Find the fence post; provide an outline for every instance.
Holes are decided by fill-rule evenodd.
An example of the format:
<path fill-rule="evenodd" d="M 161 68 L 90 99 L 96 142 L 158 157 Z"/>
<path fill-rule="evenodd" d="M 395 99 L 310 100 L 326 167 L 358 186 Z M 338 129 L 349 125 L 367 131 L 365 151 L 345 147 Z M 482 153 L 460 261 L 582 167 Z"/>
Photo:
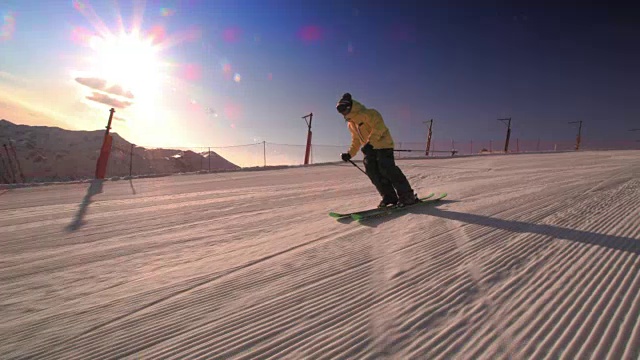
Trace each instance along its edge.
<path fill-rule="evenodd" d="M 263 151 L 264 163 L 264 167 L 266 167 L 266 141 L 263 141 Z"/>

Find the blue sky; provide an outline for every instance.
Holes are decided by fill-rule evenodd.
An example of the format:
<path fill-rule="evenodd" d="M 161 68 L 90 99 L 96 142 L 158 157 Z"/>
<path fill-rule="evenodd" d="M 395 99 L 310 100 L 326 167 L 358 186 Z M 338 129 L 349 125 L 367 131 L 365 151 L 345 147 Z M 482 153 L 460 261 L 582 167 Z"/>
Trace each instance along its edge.
<path fill-rule="evenodd" d="M 3 0 L 0 4 L 0 116 L 14 122 L 87 130 L 104 128 L 110 106 L 117 106 L 113 130 L 134 143 L 150 146 L 224 146 L 264 141 L 289 144 L 305 144 L 307 126 L 301 117 L 313 111 L 314 144 L 347 145 L 350 137 L 334 105 L 344 91 L 381 112 L 397 142 L 424 142 L 426 127 L 422 121 L 434 118 L 434 138 L 479 141 L 504 137 L 504 125 L 495 119 L 512 116 L 513 136 L 523 139 L 572 140 L 576 130 L 566 122 L 584 120 L 584 136 L 604 140 L 629 138 L 629 129 L 639 127 L 640 107 L 638 86 L 640 55 L 639 29 L 636 9 L 618 6 L 578 5 L 566 2 L 539 2 L 516 6 L 506 2 L 466 2 L 340 1 L 224 1 L 185 0 L 181 1 L 61 1 Z M 123 32 L 131 40 L 123 46 Z"/>

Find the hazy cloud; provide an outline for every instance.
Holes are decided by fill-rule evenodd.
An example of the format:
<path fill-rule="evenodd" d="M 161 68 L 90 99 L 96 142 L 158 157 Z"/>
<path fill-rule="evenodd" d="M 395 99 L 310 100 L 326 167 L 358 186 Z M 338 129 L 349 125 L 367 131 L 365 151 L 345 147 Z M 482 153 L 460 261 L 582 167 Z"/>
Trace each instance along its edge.
<path fill-rule="evenodd" d="M 97 78 L 87 78 L 77 77 L 79 78 L 75 78 L 75 81 L 85 86 L 98 90 L 104 90 L 106 86 L 106 80 Z"/>
<path fill-rule="evenodd" d="M 107 87 L 107 81 L 103 79 L 99 78 L 91 78 L 79 77 L 74 80 L 83 85 L 93 89 L 103 91 L 115 95 L 126 97 L 130 99 L 134 99 L 134 95 L 130 91 L 126 91 L 119 85 L 114 85 Z"/>
<path fill-rule="evenodd" d="M 133 94 L 129 91 L 124 91 L 124 89 L 119 85 L 114 85 L 103 91 L 110 93 L 111 94 L 122 96 L 130 99 L 134 98 Z"/>
<path fill-rule="evenodd" d="M 97 92 L 93 92 L 92 96 L 87 96 L 86 98 L 93 101 L 104 104 L 109 105 L 113 107 L 123 109 L 132 105 L 132 103 L 127 101 L 122 101 L 114 98 L 102 93 Z"/>

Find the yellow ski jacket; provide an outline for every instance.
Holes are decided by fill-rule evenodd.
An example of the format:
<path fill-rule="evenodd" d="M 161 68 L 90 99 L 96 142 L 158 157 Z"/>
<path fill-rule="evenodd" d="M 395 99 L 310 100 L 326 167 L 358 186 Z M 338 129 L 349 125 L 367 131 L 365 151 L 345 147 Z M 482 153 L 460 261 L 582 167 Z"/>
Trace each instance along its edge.
<path fill-rule="evenodd" d="M 352 109 L 350 113 L 344 116 L 351 134 L 352 142 L 348 152 L 353 157 L 357 154 L 358 150 L 367 143 L 370 143 L 374 149 L 389 149 L 394 147 L 394 143 L 389 130 L 386 126 L 380 113 L 374 109 L 368 109 L 359 102 L 352 100 Z"/>

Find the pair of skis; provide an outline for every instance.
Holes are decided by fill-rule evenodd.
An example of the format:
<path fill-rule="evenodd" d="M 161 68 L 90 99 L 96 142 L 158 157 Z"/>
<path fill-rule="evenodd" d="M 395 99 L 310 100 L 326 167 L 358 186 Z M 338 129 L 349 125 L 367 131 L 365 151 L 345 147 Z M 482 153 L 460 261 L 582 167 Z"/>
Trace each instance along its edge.
<path fill-rule="evenodd" d="M 371 209 L 348 213 L 342 213 L 330 212 L 328 216 L 338 219 L 350 218 L 354 220 L 360 221 L 376 217 L 387 215 L 410 208 L 423 205 L 441 200 L 447 196 L 447 193 L 443 193 L 437 196 L 436 197 L 434 192 L 424 197 L 418 199 L 420 200 L 414 204 L 402 206 L 392 206 L 388 207 Z"/>

